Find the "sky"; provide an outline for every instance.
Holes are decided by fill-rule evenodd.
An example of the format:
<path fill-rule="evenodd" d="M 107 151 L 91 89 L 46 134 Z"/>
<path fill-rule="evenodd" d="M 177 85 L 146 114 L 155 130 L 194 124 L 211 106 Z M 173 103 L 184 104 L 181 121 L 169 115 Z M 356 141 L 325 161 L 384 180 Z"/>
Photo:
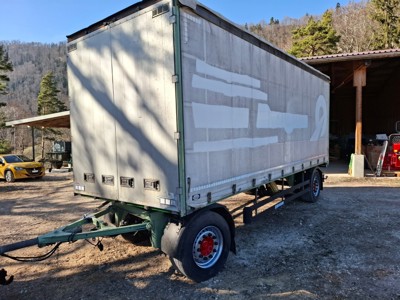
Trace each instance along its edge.
<path fill-rule="evenodd" d="M 0 31 L 0 41 L 10 41 L 56 43 L 66 40 L 66 35 L 71 34 L 137 2 L 136 0 L 0 0 L 1 4 Z M 271 17 L 281 20 L 286 17 L 299 18 L 307 13 L 311 15 L 319 15 L 329 8 L 334 8 L 338 2 L 342 5 L 346 5 L 350 0 L 223 0 L 204 0 L 199 1 L 237 24 L 256 23 L 262 20 L 269 21 Z"/>

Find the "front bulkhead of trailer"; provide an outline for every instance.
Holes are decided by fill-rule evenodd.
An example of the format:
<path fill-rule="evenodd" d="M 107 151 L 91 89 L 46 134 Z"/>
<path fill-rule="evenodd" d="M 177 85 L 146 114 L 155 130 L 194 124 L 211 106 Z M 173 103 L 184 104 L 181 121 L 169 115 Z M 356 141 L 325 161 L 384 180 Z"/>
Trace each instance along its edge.
<path fill-rule="evenodd" d="M 110 200 L 117 200 L 179 213 L 183 215 L 231 195 L 328 162 L 329 79 L 317 71 L 241 29 L 195 1 L 143 1 L 68 37 L 68 75 L 71 112 L 72 147 L 75 183 L 75 193 Z"/>

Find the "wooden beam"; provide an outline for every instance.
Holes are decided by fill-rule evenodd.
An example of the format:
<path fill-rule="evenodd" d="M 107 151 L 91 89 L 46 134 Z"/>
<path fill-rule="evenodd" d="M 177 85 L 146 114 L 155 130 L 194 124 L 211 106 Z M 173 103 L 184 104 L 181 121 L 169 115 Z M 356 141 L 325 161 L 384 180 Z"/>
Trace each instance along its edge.
<path fill-rule="evenodd" d="M 355 154 L 362 155 L 362 87 L 366 86 L 366 66 L 362 66 L 364 67 L 357 68 L 354 72 L 353 82 L 353 86 L 356 87 L 356 120 L 355 141 Z"/>
<path fill-rule="evenodd" d="M 354 82 L 354 76 L 355 72 L 359 69 L 365 68 L 365 64 L 363 61 L 362 63 L 354 67 L 352 72 L 347 75 L 342 81 L 342 82 L 335 86 L 336 82 L 334 83 L 332 78 L 332 87 L 331 92 L 333 95 L 336 91 L 337 90 L 348 83 L 353 79 Z"/>

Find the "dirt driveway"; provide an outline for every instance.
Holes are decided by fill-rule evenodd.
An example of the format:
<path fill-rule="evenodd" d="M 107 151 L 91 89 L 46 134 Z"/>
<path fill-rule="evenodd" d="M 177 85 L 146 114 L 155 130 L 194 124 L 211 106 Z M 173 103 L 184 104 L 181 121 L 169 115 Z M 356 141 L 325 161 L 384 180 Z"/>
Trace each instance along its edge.
<path fill-rule="evenodd" d="M 249 225 L 243 226 L 241 214 L 236 215 L 237 228 L 236 239 L 238 255 L 230 254 L 225 269 L 216 277 L 200 284 L 196 284 L 174 272 L 168 258 L 151 247 L 140 247 L 129 244 L 120 237 L 103 239 L 104 249 L 101 253 L 96 247 L 85 242 L 63 244 L 52 258 L 39 263 L 18 263 L 0 256 L 0 266 L 15 276 L 14 282 L 7 286 L 0 286 L 0 299 L 234 299 L 400 299 L 400 178 L 375 178 L 356 180 L 333 176 L 328 179 L 318 203 L 310 204 L 296 201 L 271 214 L 266 215 Z M 88 198 L 74 197 L 72 193 L 72 173 L 52 173 L 38 181 L 26 181 L 9 184 L 0 181 L 0 245 L 31 238 L 77 219 L 100 204 Z M 47 252 L 48 248 L 32 247 L 11 253 L 20 256 L 36 256 Z M 225 203 L 232 209 L 247 196 L 241 194 Z"/>

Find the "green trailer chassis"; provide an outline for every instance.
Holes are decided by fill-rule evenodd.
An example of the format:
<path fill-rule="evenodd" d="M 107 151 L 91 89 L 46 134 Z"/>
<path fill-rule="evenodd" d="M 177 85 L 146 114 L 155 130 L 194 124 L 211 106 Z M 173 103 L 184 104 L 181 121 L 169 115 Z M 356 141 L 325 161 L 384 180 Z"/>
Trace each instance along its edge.
<path fill-rule="evenodd" d="M 161 242 L 161 236 L 169 218 L 169 214 L 158 211 L 151 211 L 140 208 L 133 205 L 119 202 L 113 202 L 108 207 L 91 214 L 86 215 L 82 218 L 74 222 L 33 239 L 23 241 L 7 245 L 0 246 L 0 255 L 16 250 L 36 245 L 42 247 L 58 243 L 73 242 L 80 240 L 84 240 L 102 237 L 111 237 L 122 234 L 138 232 L 147 230 L 151 232 L 151 243 L 153 247 L 160 248 Z M 143 220 L 141 223 L 121 226 L 122 220 L 129 214 L 134 215 Z M 105 219 L 110 215 L 114 216 L 113 224 Z M 88 227 L 94 225 L 88 230 L 84 231 L 84 227 Z"/>

